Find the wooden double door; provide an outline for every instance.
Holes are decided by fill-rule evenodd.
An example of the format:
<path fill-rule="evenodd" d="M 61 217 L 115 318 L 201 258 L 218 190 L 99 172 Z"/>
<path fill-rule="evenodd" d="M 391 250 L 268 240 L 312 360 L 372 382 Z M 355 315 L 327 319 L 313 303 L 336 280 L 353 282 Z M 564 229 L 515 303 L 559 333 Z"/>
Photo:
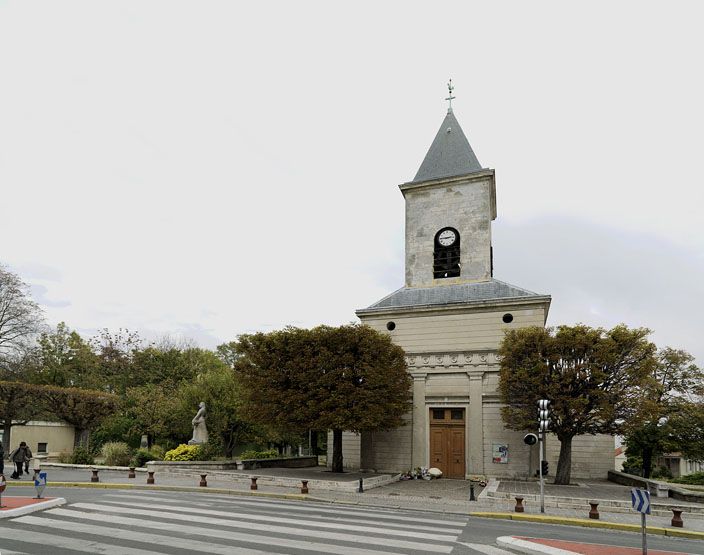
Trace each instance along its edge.
<path fill-rule="evenodd" d="M 430 413 L 430 466 L 438 468 L 442 471 L 444 477 L 465 479 L 465 408 L 431 408 Z"/>

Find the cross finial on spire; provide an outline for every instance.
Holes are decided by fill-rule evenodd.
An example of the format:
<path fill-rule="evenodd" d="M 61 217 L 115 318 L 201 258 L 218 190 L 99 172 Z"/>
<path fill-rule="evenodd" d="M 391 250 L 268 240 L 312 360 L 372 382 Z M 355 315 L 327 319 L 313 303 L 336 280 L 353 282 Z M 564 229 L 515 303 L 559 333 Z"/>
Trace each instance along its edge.
<path fill-rule="evenodd" d="M 454 88 L 452 84 L 452 79 L 450 79 L 447 86 L 448 86 L 449 96 L 444 100 L 448 100 L 449 104 L 448 109 L 448 113 L 452 113 L 452 100 L 456 98 L 452 95 Z"/>

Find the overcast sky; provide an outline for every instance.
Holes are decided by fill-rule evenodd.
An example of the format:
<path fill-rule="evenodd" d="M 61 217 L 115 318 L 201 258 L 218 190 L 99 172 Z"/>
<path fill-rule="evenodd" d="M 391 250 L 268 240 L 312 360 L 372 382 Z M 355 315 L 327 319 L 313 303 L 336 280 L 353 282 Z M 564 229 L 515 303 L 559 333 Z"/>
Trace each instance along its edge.
<path fill-rule="evenodd" d="M 701 212 L 704 201 L 704 103 L 702 10 L 699 2 L 353 2 L 291 2 L 65 1 L 0 1 L 0 260 L 28 282 L 52 325 L 63 321 L 87 336 L 104 327 L 137 329 L 144 337 L 185 336 L 208 348 L 244 332 L 355 321 L 355 312 L 403 285 L 403 197 L 396 186 L 413 178 L 445 114 L 448 77 L 454 79 L 456 115 L 482 165 L 496 169 L 498 217 L 493 225 L 496 278 L 554 297 L 548 323 L 648 326 L 657 344 L 686 348 L 704 364 L 704 237 Z"/>

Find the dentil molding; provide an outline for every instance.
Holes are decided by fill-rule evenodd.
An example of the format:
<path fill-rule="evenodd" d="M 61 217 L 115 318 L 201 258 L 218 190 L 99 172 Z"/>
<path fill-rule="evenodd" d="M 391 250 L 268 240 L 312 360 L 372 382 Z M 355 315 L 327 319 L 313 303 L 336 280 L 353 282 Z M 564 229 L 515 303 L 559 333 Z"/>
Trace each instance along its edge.
<path fill-rule="evenodd" d="M 470 351 L 440 353 L 436 352 L 432 353 L 415 353 L 406 355 L 406 363 L 410 370 L 417 368 L 452 367 L 475 367 L 499 364 L 500 358 L 496 351 L 485 350 L 483 351 Z"/>

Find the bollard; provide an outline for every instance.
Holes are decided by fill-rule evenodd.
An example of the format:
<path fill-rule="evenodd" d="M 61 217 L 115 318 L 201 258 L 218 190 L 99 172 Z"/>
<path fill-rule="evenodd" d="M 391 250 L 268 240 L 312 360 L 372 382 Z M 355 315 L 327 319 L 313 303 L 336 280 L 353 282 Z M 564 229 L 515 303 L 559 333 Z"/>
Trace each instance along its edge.
<path fill-rule="evenodd" d="M 148 471 L 147 485 L 148 484 L 154 484 L 155 482 L 154 475 L 155 471 Z"/>
<path fill-rule="evenodd" d="M 135 469 L 135 467 L 129 467 L 128 478 L 136 478 Z"/>
<path fill-rule="evenodd" d="M 363 478 L 360 477 L 359 480 L 358 493 L 364 493 L 363 484 Z"/>
<path fill-rule="evenodd" d="M 682 528 L 683 526 L 683 521 L 681 517 L 681 513 L 683 512 L 683 509 L 678 507 L 672 507 L 671 509 L 673 513 L 673 518 L 672 516 L 671 524 L 673 527 L 677 527 Z"/>
<path fill-rule="evenodd" d="M 98 472 L 100 471 L 96 470 L 92 470 L 91 482 L 96 483 L 94 482 L 99 482 Z"/>
<path fill-rule="evenodd" d="M 525 509 L 522 503 L 523 503 L 524 498 L 521 496 L 517 496 L 515 497 L 516 503 L 514 510 L 514 511 L 518 513 L 523 513 Z"/>
<path fill-rule="evenodd" d="M 251 481 L 250 490 L 258 490 L 257 481 L 258 477 L 251 477 Z"/>
<path fill-rule="evenodd" d="M 207 482 L 206 480 L 207 474 L 200 474 L 201 478 L 199 485 L 201 487 L 207 487 Z"/>
<path fill-rule="evenodd" d="M 469 500 L 472 501 L 476 501 L 475 493 L 474 488 L 474 482 L 470 482 L 470 495 Z"/>
<path fill-rule="evenodd" d="M 589 518 L 592 519 L 598 519 L 600 518 L 598 510 L 598 505 L 599 503 L 595 501 L 589 501 L 591 508 L 588 514 Z"/>
<path fill-rule="evenodd" d="M 308 484 L 308 480 L 301 480 L 302 484 L 301 489 L 301 493 L 303 494 L 307 494 L 309 493 Z"/>

